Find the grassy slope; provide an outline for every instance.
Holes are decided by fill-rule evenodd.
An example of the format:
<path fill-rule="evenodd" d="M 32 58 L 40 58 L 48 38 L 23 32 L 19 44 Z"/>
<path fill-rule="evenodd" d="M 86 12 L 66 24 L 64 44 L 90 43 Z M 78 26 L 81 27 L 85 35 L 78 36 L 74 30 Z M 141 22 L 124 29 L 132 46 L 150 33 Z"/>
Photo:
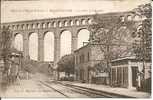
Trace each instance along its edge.
<path fill-rule="evenodd" d="M 40 62 L 32 60 L 29 60 L 31 61 L 27 61 L 29 62 L 25 64 L 26 70 L 28 70 L 28 72 L 33 73 L 39 72 L 45 74 L 49 75 L 47 74 L 49 74 L 48 69 L 48 63 L 46 62 Z"/>

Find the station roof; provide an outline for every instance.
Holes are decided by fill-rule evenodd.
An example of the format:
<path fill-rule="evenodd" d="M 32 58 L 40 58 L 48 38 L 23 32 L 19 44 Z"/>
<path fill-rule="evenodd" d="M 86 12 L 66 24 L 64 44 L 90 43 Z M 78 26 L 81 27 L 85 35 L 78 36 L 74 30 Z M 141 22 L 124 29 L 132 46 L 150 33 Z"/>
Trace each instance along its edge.
<path fill-rule="evenodd" d="M 125 60 L 136 60 L 136 57 L 134 56 L 128 56 L 126 57 L 118 58 L 111 61 L 112 62 L 120 61 Z"/>

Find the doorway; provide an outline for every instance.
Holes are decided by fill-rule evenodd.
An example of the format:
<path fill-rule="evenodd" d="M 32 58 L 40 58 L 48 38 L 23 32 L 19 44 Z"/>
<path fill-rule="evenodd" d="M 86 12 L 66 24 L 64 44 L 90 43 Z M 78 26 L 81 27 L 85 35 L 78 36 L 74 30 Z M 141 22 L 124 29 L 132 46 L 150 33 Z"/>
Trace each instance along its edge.
<path fill-rule="evenodd" d="M 133 68 L 132 66 L 132 86 L 135 87 L 137 86 L 137 79 L 138 67 L 134 66 Z"/>

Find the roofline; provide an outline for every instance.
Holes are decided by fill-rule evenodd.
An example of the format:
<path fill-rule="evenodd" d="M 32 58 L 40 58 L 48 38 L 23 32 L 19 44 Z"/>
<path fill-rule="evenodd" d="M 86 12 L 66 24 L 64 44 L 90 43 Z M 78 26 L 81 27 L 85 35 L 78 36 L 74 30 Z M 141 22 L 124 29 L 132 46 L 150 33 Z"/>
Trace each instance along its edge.
<path fill-rule="evenodd" d="M 89 43 L 85 45 L 73 51 L 76 52 L 90 45 Z"/>
<path fill-rule="evenodd" d="M 124 60 L 136 60 L 136 57 L 134 56 L 128 56 L 126 57 L 118 58 L 111 61 L 111 63 L 114 62 Z"/>

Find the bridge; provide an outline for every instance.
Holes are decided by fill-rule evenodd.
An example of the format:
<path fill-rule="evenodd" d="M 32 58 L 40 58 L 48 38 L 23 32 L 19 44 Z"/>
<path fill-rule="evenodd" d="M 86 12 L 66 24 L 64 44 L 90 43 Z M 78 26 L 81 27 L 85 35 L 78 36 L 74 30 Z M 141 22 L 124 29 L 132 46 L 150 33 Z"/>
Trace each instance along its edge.
<path fill-rule="evenodd" d="M 48 32 L 53 32 L 54 36 L 54 62 L 56 63 L 60 59 L 61 47 L 60 49 L 61 42 L 60 44 L 60 39 L 62 32 L 66 30 L 71 32 L 71 53 L 73 53 L 77 48 L 78 36 L 78 32 L 82 29 L 86 29 L 90 31 L 89 26 L 90 25 L 94 22 L 94 15 L 84 15 L 80 16 L 75 16 L 63 17 L 44 19 L 35 20 L 21 21 L 5 23 L 3 23 L 2 22 L 1 27 L 6 26 L 10 28 L 8 29 L 11 29 L 13 33 L 13 43 L 17 34 L 21 34 L 23 37 L 23 54 L 25 58 L 28 58 L 29 54 L 29 36 L 33 33 L 37 33 L 38 35 L 38 60 L 40 61 L 44 61 L 44 37 L 47 31 Z M 117 12 L 113 13 L 109 13 L 101 14 L 101 17 L 103 21 L 107 24 L 108 23 L 114 23 L 112 22 L 116 19 L 114 18 L 120 17 L 124 20 L 130 20 L 135 17 L 131 12 Z"/>

